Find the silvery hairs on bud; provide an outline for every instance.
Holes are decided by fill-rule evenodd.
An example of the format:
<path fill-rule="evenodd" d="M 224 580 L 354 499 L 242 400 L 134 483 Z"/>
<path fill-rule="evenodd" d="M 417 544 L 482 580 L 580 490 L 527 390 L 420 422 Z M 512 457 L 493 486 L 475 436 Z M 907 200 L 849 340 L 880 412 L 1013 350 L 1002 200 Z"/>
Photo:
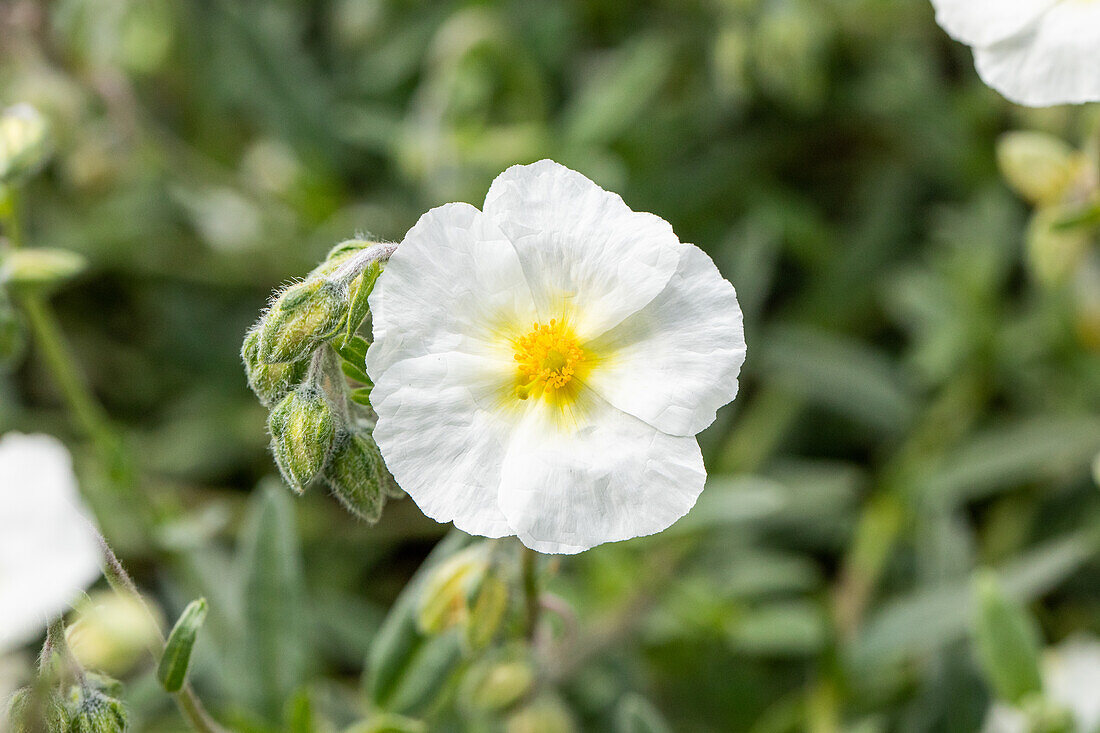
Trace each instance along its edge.
<path fill-rule="evenodd" d="M 271 446 L 276 462 L 286 481 L 296 492 L 301 493 L 318 477 L 326 463 L 332 450 L 336 433 L 336 415 L 321 389 L 315 384 L 307 382 L 293 390 L 277 404 L 270 414 L 268 424 L 271 440 Z"/>
<path fill-rule="evenodd" d="M 324 470 L 325 481 L 339 501 L 351 512 L 365 521 L 373 523 L 380 518 L 386 498 L 383 489 L 386 471 L 380 452 L 368 432 L 346 433 L 339 437 L 331 458 Z"/>

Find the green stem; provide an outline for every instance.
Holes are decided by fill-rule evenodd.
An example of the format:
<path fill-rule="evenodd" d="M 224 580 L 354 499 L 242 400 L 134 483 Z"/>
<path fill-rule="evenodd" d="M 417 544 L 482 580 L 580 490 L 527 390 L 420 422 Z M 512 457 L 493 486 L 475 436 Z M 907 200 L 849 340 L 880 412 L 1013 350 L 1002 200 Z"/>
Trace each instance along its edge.
<path fill-rule="evenodd" d="M 541 612 L 541 605 L 539 595 L 537 574 L 538 552 L 524 546 L 521 550 L 521 569 L 523 590 L 525 602 L 525 636 L 529 641 L 534 639 L 536 632 Z"/>
<path fill-rule="evenodd" d="M 135 583 L 105 539 L 96 532 L 104 562 L 104 575 L 115 592 L 129 596 L 138 602 L 152 620 L 158 635 L 159 645 L 151 643 L 148 649 L 155 662 L 159 662 L 165 639 L 157 619 L 138 590 Z M 181 714 L 197 733 L 229 733 L 211 717 L 188 682 L 177 692 L 171 694 Z"/>

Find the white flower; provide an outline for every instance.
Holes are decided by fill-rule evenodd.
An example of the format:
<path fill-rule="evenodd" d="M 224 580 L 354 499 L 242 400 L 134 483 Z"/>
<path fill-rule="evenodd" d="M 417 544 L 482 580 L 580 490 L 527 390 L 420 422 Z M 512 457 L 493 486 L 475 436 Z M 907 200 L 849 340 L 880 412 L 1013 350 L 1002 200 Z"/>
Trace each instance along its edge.
<path fill-rule="evenodd" d="M 1094 638 L 1082 636 L 1068 639 L 1058 647 L 1050 650 L 1043 656 L 1042 673 L 1045 696 L 1069 713 L 1074 723 L 1074 730 L 1089 733 L 1100 730 L 1100 697 L 1097 693 L 1100 688 L 1100 642 Z M 982 729 L 983 733 L 1026 733 L 1030 730 L 1027 717 L 1023 712 L 1002 702 L 997 702 L 991 708 Z"/>
<path fill-rule="evenodd" d="M 716 410 L 734 398 L 745 353 L 741 313 L 734 290 L 703 251 L 680 241 L 663 218 L 630 210 L 621 198 L 557 163 L 548 160 L 508 169 L 491 184 L 483 211 L 464 203 L 447 204 L 425 213 L 397 248 L 371 296 L 375 340 L 367 354 L 367 369 L 375 384 L 371 399 L 379 417 L 375 436 L 390 471 L 428 516 L 474 534 L 496 537 L 517 535 L 526 546 L 547 553 L 576 553 L 596 545 L 659 532 L 689 511 L 703 487 L 706 473 L 695 436 L 715 419 Z"/>
<path fill-rule="evenodd" d="M 69 453 L 58 440 L 45 435 L 24 435 L 11 433 L 0 439 L 0 653 L 30 641 L 44 629 L 51 617 L 63 612 L 82 590 L 96 579 L 100 571 L 100 552 L 94 528 L 78 494 Z"/>
<path fill-rule="evenodd" d="M 973 47 L 976 68 L 983 81 L 1013 102 L 1029 106 L 1039 107 L 1070 103 L 1077 104 L 1100 100 L 1100 3 L 1095 0 L 932 0 L 938 23 L 954 38 Z"/>

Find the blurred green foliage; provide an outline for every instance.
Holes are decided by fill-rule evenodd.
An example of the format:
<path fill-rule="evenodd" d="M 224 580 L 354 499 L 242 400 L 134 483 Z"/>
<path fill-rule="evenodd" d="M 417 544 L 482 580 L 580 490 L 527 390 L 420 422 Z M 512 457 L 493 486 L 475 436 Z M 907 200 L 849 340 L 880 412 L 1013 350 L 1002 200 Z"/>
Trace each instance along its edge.
<path fill-rule="evenodd" d="M 426 641 L 415 626 L 416 601 L 403 595 L 383 627 L 382 619 L 443 531 L 406 500 L 390 503 L 377 527 L 359 524 L 320 491 L 296 499 L 282 485 L 252 490 L 273 473 L 262 409 L 247 388 L 238 355 L 243 337 L 274 287 L 313 268 L 335 243 L 354 235 L 397 241 L 425 209 L 452 199 L 480 203 L 491 179 L 508 165 L 551 156 L 670 221 L 681 238 L 704 247 L 739 290 L 750 349 L 739 398 L 702 437 L 711 480 L 693 513 L 664 534 L 565 558 L 548 587 L 569 611 L 557 616 L 539 687 L 509 718 L 510 730 L 689 731 L 976 731 L 992 696 L 971 638 L 974 570 L 995 567 L 1004 594 L 1027 607 L 1049 643 L 1079 631 L 1100 633 L 1100 497 L 1088 468 L 1100 449 L 1100 277 L 1094 238 L 1085 237 L 1060 277 L 1038 277 L 1024 241 L 1029 209 L 999 178 L 994 143 L 1006 129 L 1039 129 L 1096 153 L 1096 109 L 1014 109 L 977 82 L 968 53 L 937 29 L 927 0 L 571 0 L 419 3 L 408 0 L 11 0 L 0 6 L 0 103 L 32 102 L 51 122 L 57 154 L 22 199 L 29 244 L 78 253 L 88 266 L 52 298 L 81 369 L 121 430 L 132 466 L 103 462 L 68 418 L 37 348 L 0 376 L 0 429 L 40 430 L 68 437 L 105 532 L 170 619 L 200 595 L 210 602 L 190 674 L 209 706 L 238 730 L 322 730 L 314 720 L 351 724 L 369 697 L 390 714 L 362 730 L 420 730 L 427 715 L 436 730 L 478 730 L 453 699 L 494 677 L 462 678 L 458 632 Z M 178 731 L 182 724 L 157 687 L 153 665 L 135 667 L 126 680 L 133 731 Z M 359 685 L 365 658 L 384 654 L 415 655 L 421 673 L 388 669 Z M 22 343 L 1 312 L 3 340 Z"/>

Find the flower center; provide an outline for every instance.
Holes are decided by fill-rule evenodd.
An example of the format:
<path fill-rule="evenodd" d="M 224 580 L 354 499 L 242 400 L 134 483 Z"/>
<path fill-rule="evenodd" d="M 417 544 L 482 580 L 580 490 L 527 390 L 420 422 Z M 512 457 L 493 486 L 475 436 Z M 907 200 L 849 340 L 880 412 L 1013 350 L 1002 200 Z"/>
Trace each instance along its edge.
<path fill-rule="evenodd" d="M 517 394 L 521 399 L 526 399 L 531 395 L 552 394 L 569 384 L 586 358 L 585 353 L 572 330 L 565 322 L 552 319 L 546 324 L 534 323 L 530 332 L 514 341 L 515 354 L 514 358 L 518 365 L 519 375 Z"/>

